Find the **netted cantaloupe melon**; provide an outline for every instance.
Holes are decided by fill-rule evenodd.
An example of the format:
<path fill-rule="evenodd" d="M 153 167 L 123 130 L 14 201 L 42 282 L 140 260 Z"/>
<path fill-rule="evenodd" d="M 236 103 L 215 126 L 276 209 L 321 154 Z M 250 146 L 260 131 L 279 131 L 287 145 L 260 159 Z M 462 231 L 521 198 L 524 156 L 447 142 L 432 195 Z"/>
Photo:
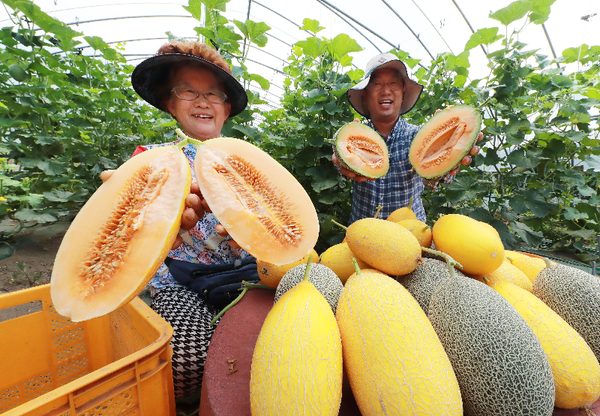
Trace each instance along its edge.
<path fill-rule="evenodd" d="M 291 269 L 301 264 L 306 264 L 310 255 L 312 255 L 312 262 L 317 263 L 319 262 L 319 257 L 317 252 L 313 249 L 310 253 L 306 255 L 300 260 L 290 263 L 282 265 L 276 265 L 257 258 L 257 269 L 258 275 L 262 283 L 274 289 L 276 289 L 283 276 Z"/>
<path fill-rule="evenodd" d="M 491 272 L 499 267 L 504 259 L 504 247 L 499 235 L 495 228 L 488 224 L 460 214 L 448 214 L 439 218 L 435 223 L 432 230 L 433 240 L 437 249 L 448 254 L 462 265 L 462 271 L 466 273 L 479 276 Z"/>
<path fill-rule="evenodd" d="M 187 160 L 179 148 L 168 146 L 149 150 L 130 159 L 117 169 L 112 176 L 97 189 L 76 216 L 63 238 L 54 263 L 51 280 L 51 296 L 56 311 L 74 321 L 82 321 L 107 314 L 129 301 L 141 291 L 163 262 L 172 246 L 179 230 L 185 199 L 190 190 L 191 172 Z"/>
<path fill-rule="evenodd" d="M 581 408 L 590 405 L 600 398 L 600 365 L 592 350 L 581 336 L 565 321 L 556 313 L 533 294 L 509 282 L 496 281 L 487 284 L 502 295 L 519 313 L 525 320 L 537 336 L 548 358 L 553 374 L 555 386 L 555 407 L 567 409 Z"/>
<path fill-rule="evenodd" d="M 293 415 L 334 416 L 338 415 L 341 402 L 343 369 L 342 362 L 342 347 L 339 329 L 334 315 L 327 301 L 308 279 L 310 269 L 306 269 L 305 279 L 286 293 L 276 302 L 264 321 L 253 352 L 250 375 L 250 407 L 252 416 L 278 416 Z M 309 264 L 310 268 L 319 264 Z"/>
<path fill-rule="evenodd" d="M 562 264 L 553 264 L 547 259 L 547 267 L 540 271 L 533 284 L 533 294 L 538 297 L 575 329 L 586 341 L 600 362 L 600 278 L 577 268 Z"/>
<path fill-rule="evenodd" d="M 409 160 L 415 171 L 421 177 L 429 179 L 441 176 L 450 171 L 460 163 L 463 158 L 470 150 L 476 141 L 480 132 L 482 119 L 480 112 L 470 105 L 459 105 L 447 108 L 434 115 L 429 121 L 422 126 L 412 142 L 409 152 Z"/>
<path fill-rule="evenodd" d="M 465 408 L 465 415 L 552 415 L 555 397 L 553 377 L 549 363 L 541 344 L 531 329 L 510 303 L 487 285 L 468 277 L 453 276 L 439 284 L 431 297 L 428 316 L 450 359 L 459 383 Z"/>
<path fill-rule="evenodd" d="M 392 278 L 374 269 L 358 270 L 349 278 L 342 292 L 336 315 L 343 343 L 343 361 L 354 398 L 363 416 L 382 415 L 463 415 L 461 393 L 451 363 L 431 324 L 418 304 L 405 288 Z"/>
<path fill-rule="evenodd" d="M 387 172 L 389 168 L 389 157 L 387 145 L 381 136 L 374 130 L 368 126 L 359 122 L 351 122 L 346 124 L 337 130 L 332 141 L 335 155 L 342 166 L 360 175 L 370 178 L 378 178 L 384 176 Z"/>
<path fill-rule="evenodd" d="M 439 259 L 440 258 L 423 257 L 422 261 L 415 270 L 408 274 L 403 276 L 399 276 L 397 279 L 409 292 L 419 304 L 425 313 L 428 314 L 430 300 L 437 286 L 443 281 L 451 277 L 447 262 Z M 464 276 L 459 270 L 454 271 L 459 275 Z"/>
<path fill-rule="evenodd" d="M 338 276 L 328 267 L 319 263 L 310 265 L 308 280 L 323 296 L 326 299 L 334 313 L 336 309 L 343 286 Z M 308 266 L 307 264 L 301 264 L 289 270 L 282 278 L 277 286 L 274 301 L 275 303 L 286 293 L 304 280 L 305 273 Z"/>
<path fill-rule="evenodd" d="M 244 249 L 258 259 L 277 265 L 288 264 L 299 260 L 310 252 L 316 244 L 319 232 L 319 224 L 315 208 L 309 196 L 292 174 L 268 154 L 252 144 L 235 138 L 216 138 L 199 143 L 195 160 L 195 171 L 197 181 L 203 196 L 214 214 L 235 241 Z"/>

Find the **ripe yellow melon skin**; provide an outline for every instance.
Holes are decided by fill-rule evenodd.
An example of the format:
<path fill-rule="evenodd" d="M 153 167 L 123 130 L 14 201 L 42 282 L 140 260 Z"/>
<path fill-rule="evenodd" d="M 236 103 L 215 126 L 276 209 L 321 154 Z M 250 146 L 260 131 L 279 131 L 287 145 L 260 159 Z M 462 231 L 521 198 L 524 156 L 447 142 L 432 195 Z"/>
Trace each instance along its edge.
<path fill-rule="evenodd" d="M 355 257 L 346 242 L 343 242 L 330 247 L 326 250 L 322 254 L 319 262 L 328 267 L 339 277 L 344 285 L 347 280 L 355 271 L 355 267 L 352 259 Z M 370 267 L 366 263 L 361 260 L 356 258 L 358 266 L 361 269 Z"/>
<path fill-rule="evenodd" d="M 600 398 L 600 365 L 592 350 L 581 336 L 563 319 L 533 294 L 511 283 L 498 281 L 489 285 L 509 301 L 530 326 L 539 340 L 548 358 L 552 370 L 555 386 L 555 407 L 570 409 L 582 407 L 593 403 Z"/>
<path fill-rule="evenodd" d="M 56 256 L 51 279 L 51 295 L 54 306 L 58 313 L 76 322 L 86 320 L 107 314 L 133 299 L 145 286 L 163 262 L 172 246 L 179 230 L 181 218 L 191 183 L 191 170 L 181 149 L 169 146 L 152 149 L 137 155 L 127 161 L 116 170 L 113 175 L 96 190 L 79 212 L 66 232 Z M 89 281 L 84 275 L 84 264 L 88 259 L 92 247 L 99 246 L 98 254 L 109 254 L 116 246 L 102 246 L 98 239 L 102 229 L 109 223 L 124 218 L 120 210 L 124 192 L 132 178 L 147 167 L 152 167 L 154 172 L 166 172 L 159 190 L 135 218 L 137 223 L 122 259 L 110 267 L 100 266 L 103 271 L 115 267 L 111 274 L 100 280 Z"/>
<path fill-rule="evenodd" d="M 313 249 L 311 252 L 299 260 L 285 265 L 276 265 L 257 258 L 257 269 L 259 277 L 262 283 L 274 289 L 276 289 L 279 283 L 287 271 L 288 271 L 298 265 L 307 263 L 308 259 L 311 254 L 313 255 L 312 262 L 317 264 L 319 261 L 319 257 L 317 252 Z"/>
<path fill-rule="evenodd" d="M 460 214 L 448 214 L 439 218 L 435 223 L 432 230 L 433 239 L 436 249 L 445 252 L 462 265 L 462 271 L 466 273 L 479 276 L 493 271 L 501 265 L 504 259 L 504 247 L 497 231 L 488 224 Z"/>
<path fill-rule="evenodd" d="M 394 222 L 397 222 L 408 219 L 412 219 L 416 220 L 417 219 L 416 215 L 413 210 L 409 207 L 403 207 L 398 209 L 397 209 L 390 214 L 386 220 Z"/>
<path fill-rule="evenodd" d="M 518 251 L 506 250 L 505 253 L 505 259 L 509 261 L 516 267 L 520 269 L 529 279 L 533 286 L 533 283 L 538 273 L 546 267 L 546 264 L 543 258 L 538 256 L 533 255 L 529 255 Z"/>
<path fill-rule="evenodd" d="M 497 269 L 476 279 L 484 283 L 509 282 L 531 293 L 533 289 L 533 284 L 523 272 L 509 261 L 505 259 Z"/>
<path fill-rule="evenodd" d="M 341 404 L 342 380 L 342 347 L 340 334 L 335 317 L 327 301 L 309 281 L 303 281 L 287 292 L 277 301 L 267 316 L 259 334 L 252 358 L 250 380 L 250 393 L 251 415 L 256 416 L 318 415 L 337 415 Z"/>
<path fill-rule="evenodd" d="M 367 269 L 351 276 L 344 287 L 336 313 L 343 344 L 344 365 L 353 394 L 362 415 L 463 415 L 461 396 L 457 380 L 449 360 L 431 324 L 417 302 L 401 284 L 377 270 Z"/>
<path fill-rule="evenodd" d="M 214 214 L 235 241 L 245 250 L 258 259 L 277 265 L 288 264 L 299 260 L 310 252 L 316 244 L 319 233 L 319 223 L 316 210 L 308 194 L 292 174 L 268 154 L 249 142 L 233 138 L 216 138 L 205 141 L 198 147 L 194 167 L 197 181 L 203 196 Z"/>
<path fill-rule="evenodd" d="M 422 247 L 430 248 L 432 241 L 432 232 L 430 227 L 424 222 L 417 219 L 406 219 L 404 220 L 398 221 L 398 223 L 408 229 L 417 239 L 419 243 Z"/>
<path fill-rule="evenodd" d="M 374 268 L 387 274 L 396 276 L 407 274 L 415 270 L 421 258 L 421 247 L 415 236 L 403 226 L 390 221 L 373 218 L 365 218 L 354 222 L 348 228 L 346 232 L 346 241 L 350 249 L 355 256 Z"/>

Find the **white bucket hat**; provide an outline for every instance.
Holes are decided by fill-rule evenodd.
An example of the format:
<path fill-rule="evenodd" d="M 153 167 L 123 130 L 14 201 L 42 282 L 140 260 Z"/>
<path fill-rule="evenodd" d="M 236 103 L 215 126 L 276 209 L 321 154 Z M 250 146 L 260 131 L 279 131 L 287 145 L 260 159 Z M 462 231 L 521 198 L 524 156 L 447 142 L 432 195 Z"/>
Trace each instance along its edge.
<path fill-rule="evenodd" d="M 366 66 L 365 73 L 365 78 L 354 87 L 347 91 L 347 96 L 350 103 L 358 113 L 366 117 L 370 117 L 365 112 L 362 100 L 362 92 L 367 86 L 374 71 L 383 68 L 394 68 L 401 74 L 404 80 L 405 84 L 403 99 L 400 109 L 400 115 L 404 114 L 411 110 L 418 100 L 423 89 L 423 85 L 417 83 L 408 77 L 406 66 L 394 55 L 390 53 L 385 53 L 377 55 L 369 60 Z"/>

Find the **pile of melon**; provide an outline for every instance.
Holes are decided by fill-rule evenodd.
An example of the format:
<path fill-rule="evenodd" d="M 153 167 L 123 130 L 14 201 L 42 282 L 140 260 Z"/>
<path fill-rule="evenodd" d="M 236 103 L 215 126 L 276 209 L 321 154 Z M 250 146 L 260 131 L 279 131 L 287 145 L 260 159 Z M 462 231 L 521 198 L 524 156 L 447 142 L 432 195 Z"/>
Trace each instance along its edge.
<path fill-rule="evenodd" d="M 292 264 L 275 266 L 262 261 L 259 267 L 270 287 L 276 287 L 280 295 L 261 330 L 253 358 L 250 389 L 252 414 L 295 414 L 336 415 L 341 401 L 341 379 L 346 376 L 362 415 L 446 414 L 451 415 L 551 415 L 555 408 L 578 409 L 593 414 L 589 408 L 600 396 L 600 279 L 586 272 L 526 253 L 505 250 L 497 231 L 487 224 L 459 214 L 442 215 L 431 227 L 417 219 L 408 207 L 395 211 L 388 219 L 366 218 L 347 226 L 345 240 L 325 250 L 316 264 L 314 256 Z"/>
<path fill-rule="evenodd" d="M 585 410 L 600 397 L 600 279 L 584 271 L 523 253 L 505 250 L 497 231 L 487 224 L 459 214 L 442 215 L 431 227 L 417 219 L 409 207 L 399 209 L 386 219 L 365 218 L 348 225 L 344 241 L 327 249 L 320 256 L 313 250 L 320 230 L 315 209 L 301 185 L 280 164 L 256 147 L 237 139 L 221 138 L 199 143 L 194 169 L 198 184 L 211 209 L 235 241 L 256 258 L 261 281 L 276 290 L 275 303 L 262 328 L 253 354 L 250 391 L 252 415 L 339 414 L 342 378 L 346 376 L 362 415 L 462 415 L 551 415 L 554 407 Z M 126 162 L 97 191 L 79 213 L 64 238 L 55 261 L 51 284 L 52 300 L 57 311 L 77 322 L 111 312 L 137 295 L 164 260 L 178 232 L 192 174 L 180 147 L 190 141 L 186 137 L 179 146 L 168 146 L 147 151 Z M 363 147 L 345 147 L 362 154 Z"/>

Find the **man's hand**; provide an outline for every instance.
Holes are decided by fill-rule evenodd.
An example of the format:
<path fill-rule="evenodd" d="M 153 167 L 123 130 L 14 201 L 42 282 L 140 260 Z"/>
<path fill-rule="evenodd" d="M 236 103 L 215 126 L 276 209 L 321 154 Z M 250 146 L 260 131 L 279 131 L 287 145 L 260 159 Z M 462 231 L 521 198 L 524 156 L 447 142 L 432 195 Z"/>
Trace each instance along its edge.
<path fill-rule="evenodd" d="M 103 183 L 107 181 L 113 174 L 116 171 L 114 170 L 106 170 L 101 172 L 100 177 Z"/>
<path fill-rule="evenodd" d="M 376 180 L 373 178 L 369 178 L 356 173 L 342 166 L 334 153 L 332 156 L 332 161 L 335 165 L 339 165 L 339 170 L 341 174 L 345 176 L 358 182 L 363 182 L 368 180 L 372 181 Z"/>
<path fill-rule="evenodd" d="M 474 145 L 470 150 L 468 154 L 464 156 L 460 163 L 452 169 L 449 173 L 451 175 L 456 175 L 459 171 L 461 165 L 469 165 L 472 161 L 472 156 L 476 156 L 479 152 L 480 151 L 480 147 L 478 145 Z M 479 142 L 483 140 L 483 134 L 481 131 L 479 134 L 476 142 Z"/>

